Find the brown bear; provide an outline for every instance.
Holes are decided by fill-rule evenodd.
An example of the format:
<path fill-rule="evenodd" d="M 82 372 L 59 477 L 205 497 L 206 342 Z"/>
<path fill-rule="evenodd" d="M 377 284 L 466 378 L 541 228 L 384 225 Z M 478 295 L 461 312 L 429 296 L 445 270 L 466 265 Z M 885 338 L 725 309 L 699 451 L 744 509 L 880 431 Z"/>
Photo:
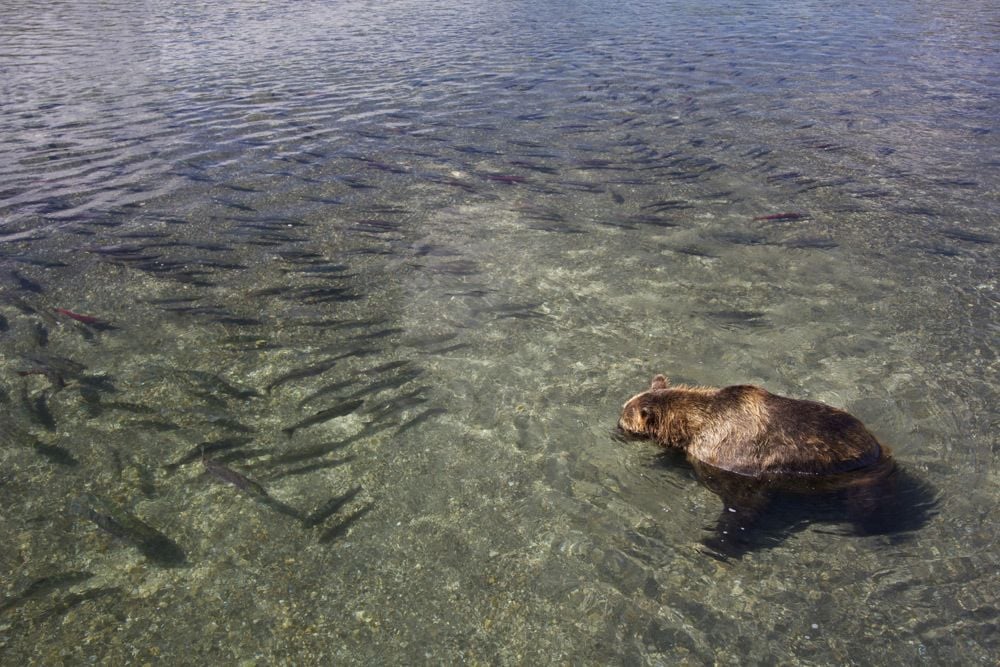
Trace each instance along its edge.
<path fill-rule="evenodd" d="M 840 494 L 846 502 L 849 517 L 863 533 L 880 532 L 872 528 L 880 506 L 892 493 L 896 468 L 889 448 L 881 444 L 858 419 L 843 411 L 821 403 L 777 396 L 757 386 L 743 385 L 718 388 L 671 385 L 663 375 L 655 375 L 648 390 L 634 396 L 625 403 L 617 427 L 625 436 L 651 439 L 666 449 L 684 453 L 700 481 L 721 497 L 725 505 L 717 523 L 716 536 L 705 544 L 722 555 L 740 555 L 749 549 L 748 530 L 776 494 Z"/>
<path fill-rule="evenodd" d="M 661 446 L 683 450 L 689 459 L 737 474 L 754 477 L 828 475 L 868 468 L 891 458 L 891 453 L 857 419 L 845 412 L 821 403 L 782 397 L 750 384 L 721 388 L 670 386 L 664 375 L 656 375 L 649 390 L 632 397 L 624 406 L 618 426 L 627 434 L 653 439 Z"/>

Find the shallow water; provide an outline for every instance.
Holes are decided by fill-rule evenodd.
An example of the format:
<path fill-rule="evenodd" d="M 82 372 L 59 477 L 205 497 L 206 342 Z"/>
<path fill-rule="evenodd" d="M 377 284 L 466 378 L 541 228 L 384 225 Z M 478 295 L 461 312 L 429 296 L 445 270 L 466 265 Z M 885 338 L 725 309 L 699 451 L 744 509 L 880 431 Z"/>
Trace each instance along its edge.
<path fill-rule="evenodd" d="M 450 3 L 403 1 L 386 3 L 5 3 L 0 10 L 0 395 L 5 437 L 0 446 L 0 651 L 13 664 L 181 662 L 193 652 L 221 663 L 774 664 L 993 664 L 998 653 L 997 458 L 997 13 L 991 3 L 648 3 Z M 650 443 L 621 443 L 611 433 L 620 405 L 658 372 L 699 384 L 759 383 L 776 392 L 846 407 L 892 447 L 903 470 L 934 493 L 937 512 L 914 531 L 858 538 L 837 522 L 807 521 L 740 559 L 717 561 L 699 548 L 720 504 L 680 461 L 661 459 Z"/>

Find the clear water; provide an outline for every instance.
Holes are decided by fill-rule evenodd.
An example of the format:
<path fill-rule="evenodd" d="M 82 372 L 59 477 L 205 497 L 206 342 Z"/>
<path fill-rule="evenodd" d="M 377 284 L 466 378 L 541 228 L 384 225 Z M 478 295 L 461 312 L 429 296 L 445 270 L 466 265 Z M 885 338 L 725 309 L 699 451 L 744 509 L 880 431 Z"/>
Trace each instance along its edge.
<path fill-rule="evenodd" d="M 998 12 L 992 2 L 491 2 L 162 2 L 5 2 L 0 9 L 0 398 L 4 438 L 0 444 L 0 656 L 9 664 L 183 663 L 192 653 L 222 664 L 556 664 L 994 664 L 998 654 L 997 456 Z M 845 406 L 893 448 L 902 467 L 935 490 L 938 512 L 918 530 L 890 536 L 845 536 L 839 524 L 813 521 L 741 559 L 719 562 L 698 549 L 719 503 L 678 461 L 663 462 L 649 443 L 620 443 L 610 435 L 620 404 L 658 372 L 700 384 L 760 383 L 776 392 Z M 201 447 L 225 468 L 213 475 L 201 461 Z"/>

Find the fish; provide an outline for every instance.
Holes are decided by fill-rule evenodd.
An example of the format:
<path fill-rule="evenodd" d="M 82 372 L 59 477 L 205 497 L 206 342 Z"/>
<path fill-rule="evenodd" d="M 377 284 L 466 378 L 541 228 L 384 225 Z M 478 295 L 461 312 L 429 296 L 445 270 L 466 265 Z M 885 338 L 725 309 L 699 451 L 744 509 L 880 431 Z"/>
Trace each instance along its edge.
<path fill-rule="evenodd" d="M 182 564 L 186 561 L 186 555 L 181 547 L 171 539 L 156 529 L 142 521 L 130 513 L 94 495 L 86 494 L 72 500 L 69 505 L 70 512 L 90 521 L 106 532 L 136 548 L 149 560 L 163 566 L 174 566 Z"/>
<path fill-rule="evenodd" d="M 297 463 L 297 462 L 320 457 L 343 448 L 364 436 L 369 434 L 374 431 L 363 430 L 361 433 L 343 440 L 335 442 L 328 442 L 318 443 L 294 450 L 286 452 L 272 458 L 270 462 L 278 464 Z M 282 476 L 283 475 L 279 474 L 273 477 L 275 478 Z"/>
<path fill-rule="evenodd" d="M 366 157 L 356 156 L 348 156 L 348 159 L 359 160 L 376 169 L 387 172 L 399 174 L 408 173 L 407 169 L 376 161 Z"/>
<path fill-rule="evenodd" d="M 239 334 L 237 335 L 227 336 L 219 341 L 220 344 L 233 349 L 247 351 L 259 351 L 275 349 L 280 349 L 281 345 L 271 342 L 259 335 L 249 334 Z"/>
<path fill-rule="evenodd" d="M 682 246 L 673 250 L 678 253 L 690 256 L 698 257 L 713 258 L 717 257 L 717 255 L 696 246 Z"/>
<path fill-rule="evenodd" d="M 601 185 L 584 181 L 579 181 L 561 180 L 556 184 L 570 190 L 597 194 L 603 191 Z"/>
<path fill-rule="evenodd" d="M 351 292 L 349 288 L 339 287 L 319 287 L 299 291 L 295 298 L 303 303 L 308 304 L 318 304 L 332 302 L 341 302 L 354 301 L 363 298 L 359 295 Z"/>
<path fill-rule="evenodd" d="M 332 497 L 314 511 L 310 513 L 304 518 L 303 523 L 306 528 L 311 528 L 318 525 L 323 522 L 356 496 L 363 489 L 360 487 L 356 487 L 343 494 Z"/>
<path fill-rule="evenodd" d="M 382 364 L 378 366 L 362 371 L 360 374 L 367 376 L 375 375 L 400 368 L 410 364 L 411 362 L 407 360 L 397 360 Z"/>
<path fill-rule="evenodd" d="M 382 234 L 399 230 L 401 223 L 390 221 L 374 219 L 359 220 L 350 230 L 378 234 Z"/>
<path fill-rule="evenodd" d="M 62 573 L 56 574 L 35 579 L 18 594 L 6 599 L 0 603 L 0 612 L 19 606 L 30 600 L 47 594 L 58 589 L 67 588 L 89 579 L 94 576 L 91 572 L 83 571 L 69 571 Z"/>
<path fill-rule="evenodd" d="M 364 400 L 352 400 L 337 406 L 323 410 L 291 426 L 281 429 L 287 436 L 291 437 L 297 430 L 326 422 L 350 414 L 363 405 Z"/>
<path fill-rule="evenodd" d="M 942 230 L 944 236 L 957 240 L 978 244 L 996 244 L 997 240 L 993 237 L 957 228 Z"/>
<path fill-rule="evenodd" d="M 100 393 L 95 388 L 84 386 L 79 387 L 79 393 L 88 417 L 95 418 L 103 414 L 104 408 L 101 401 Z"/>
<path fill-rule="evenodd" d="M 719 322 L 721 327 L 732 330 L 741 327 L 749 328 L 766 327 L 770 326 L 769 322 L 766 318 L 767 313 L 762 311 L 723 310 L 719 311 L 706 312 L 705 314 Z"/>
<path fill-rule="evenodd" d="M 345 439 L 339 441 L 318 443 L 294 450 L 272 457 L 271 462 L 278 464 L 296 463 L 304 460 L 322 457 L 330 453 L 344 448 L 353 443 L 390 428 L 391 424 L 381 423 L 368 423 L 357 433 Z"/>
<path fill-rule="evenodd" d="M 441 348 L 434 350 L 427 351 L 432 354 L 438 354 L 438 355 L 456 351 L 462 349 L 467 348 L 472 346 L 468 343 L 457 343 L 452 345 Z"/>
<path fill-rule="evenodd" d="M 460 292 L 445 292 L 444 295 L 450 297 L 484 297 L 496 291 L 497 290 L 485 289 L 472 289 Z"/>
<path fill-rule="evenodd" d="M 52 385 L 58 388 L 62 388 L 66 386 L 66 382 L 60 373 L 53 369 L 45 367 L 35 367 L 16 371 L 18 376 L 23 377 L 34 375 L 43 375 L 49 380 Z"/>
<path fill-rule="evenodd" d="M 513 211 L 533 220 L 547 222 L 565 222 L 565 216 L 558 211 L 540 207 L 528 206 L 519 206 L 509 209 Z"/>
<path fill-rule="evenodd" d="M 245 204 L 231 200 L 216 197 L 211 200 L 225 207 L 226 207 L 246 212 L 256 212 L 258 209 Z"/>
<path fill-rule="evenodd" d="M 249 296 L 256 298 L 283 295 L 287 295 L 291 298 L 290 294 L 291 290 L 287 285 L 279 285 L 279 286 L 257 290 L 250 292 Z"/>
<path fill-rule="evenodd" d="M 338 355 L 323 360 L 311 366 L 304 368 L 291 371 L 278 377 L 266 386 L 266 390 L 269 394 L 277 387 L 290 382 L 316 376 L 324 373 L 334 367 L 343 358 L 343 355 Z"/>
<path fill-rule="evenodd" d="M 269 495 L 264 487 L 255 481 L 219 462 L 203 456 L 201 460 L 206 471 L 218 480 L 228 483 L 243 491 L 257 498 L 263 498 Z"/>
<path fill-rule="evenodd" d="M 302 512 L 294 507 L 271 496 L 257 497 L 258 502 L 280 513 L 290 517 L 300 522 L 304 519 Z"/>
<path fill-rule="evenodd" d="M 450 178 L 432 175 L 425 177 L 432 182 L 457 188 L 470 193 L 477 191 L 472 185 L 455 178 Z"/>
<path fill-rule="evenodd" d="M 86 366 L 67 357 L 52 355 L 40 356 L 31 357 L 28 359 L 39 367 L 46 368 L 58 373 L 64 377 L 82 380 L 82 373 L 86 370 Z"/>
<path fill-rule="evenodd" d="M 212 415 L 206 420 L 212 425 L 221 427 L 235 432 L 248 434 L 257 432 L 255 428 L 242 423 L 237 420 L 225 417 L 220 417 Z"/>
<path fill-rule="evenodd" d="M 247 461 L 251 459 L 256 459 L 273 453 L 273 448 L 265 447 L 259 448 L 234 449 L 214 457 L 216 461 L 227 464 L 240 461 Z"/>
<path fill-rule="evenodd" d="M 48 392 L 42 391 L 35 398 L 28 397 L 27 388 L 23 386 L 22 399 L 24 404 L 30 414 L 38 424 L 50 431 L 54 431 L 56 428 L 55 420 L 48 406 Z"/>
<path fill-rule="evenodd" d="M 792 221 L 801 220 L 807 218 L 809 214 L 794 212 L 783 212 L 773 214 L 758 216 L 751 219 L 754 221 Z"/>
<path fill-rule="evenodd" d="M 82 314 L 63 308 L 54 308 L 55 312 L 87 325 L 101 324 L 101 320 L 94 316 Z"/>
<path fill-rule="evenodd" d="M 303 264 L 307 265 L 321 263 L 328 261 L 325 255 L 311 250 L 292 249 L 275 253 L 284 261 L 295 264 Z"/>
<path fill-rule="evenodd" d="M 285 477 L 305 474 L 340 466 L 351 462 L 357 458 L 353 455 L 339 459 L 322 461 L 286 470 L 270 477 L 271 480 Z"/>
<path fill-rule="evenodd" d="M 500 173 L 496 174 L 483 174 L 483 178 L 491 181 L 509 184 L 519 184 L 526 183 L 530 180 L 527 177 L 513 174 L 504 174 Z"/>
<path fill-rule="evenodd" d="M 356 384 L 356 380 L 345 380 L 324 386 L 302 399 L 299 404 L 300 408 L 306 405 L 305 404 L 323 396 L 331 394 Z"/>
<path fill-rule="evenodd" d="M 218 374 L 205 371 L 180 371 L 181 375 L 187 376 L 190 381 L 200 386 L 213 394 L 221 394 L 241 400 L 246 400 L 260 396 L 256 389 L 245 389 L 236 386 L 222 379 Z"/>
<path fill-rule="evenodd" d="M 765 236 L 739 232 L 722 232 L 714 235 L 716 239 L 735 244 L 748 246 L 765 245 L 770 245 L 771 241 Z"/>
<path fill-rule="evenodd" d="M 23 276 L 16 271 L 12 270 L 10 273 L 12 277 L 16 280 L 20 289 L 40 294 L 44 291 L 43 287 L 38 283 Z"/>
<path fill-rule="evenodd" d="M 234 437 L 232 438 L 225 438 L 218 440 L 199 443 L 174 462 L 164 465 L 164 469 L 172 471 L 175 470 L 181 466 L 204 457 L 205 454 L 225 451 L 237 448 L 252 442 L 252 438 L 246 438 Z"/>
<path fill-rule="evenodd" d="M 275 498 L 271 497 L 263 486 L 255 481 L 230 468 L 219 461 L 202 457 L 202 462 L 207 472 L 219 480 L 230 484 L 254 498 L 258 501 L 276 511 L 291 517 L 299 521 L 303 519 L 301 511 Z"/>
<path fill-rule="evenodd" d="M 256 192 L 260 192 L 258 188 L 227 183 L 219 184 L 223 187 L 234 190 L 240 192 L 247 192 L 251 193 Z"/>
<path fill-rule="evenodd" d="M 365 414 L 373 415 L 378 419 L 383 419 L 393 413 L 401 412 L 409 407 L 413 407 L 425 403 L 429 400 L 422 394 L 431 388 L 423 384 L 407 394 L 392 397 L 365 410 Z"/>
<path fill-rule="evenodd" d="M 23 314 L 32 315 L 37 314 L 47 319 L 53 320 L 54 317 L 46 313 L 39 311 L 22 299 L 8 294 L 0 294 L 0 300 L 7 303 L 16 308 Z"/>
<path fill-rule="evenodd" d="M 512 312 L 498 315 L 496 319 L 531 319 L 546 318 L 550 316 L 537 311 L 520 311 L 518 312 Z"/>
<path fill-rule="evenodd" d="M 421 423 L 427 420 L 440 415 L 446 414 L 447 410 L 443 408 L 429 408 L 398 427 L 395 435 L 397 436 L 415 427 Z"/>
<path fill-rule="evenodd" d="M 590 170 L 627 170 L 627 167 L 617 164 L 611 160 L 594 158 L 579 161 L 576 168 L 583 171 Z"/>
<path fill-rule="evenodd" d="M 66 613 L 71 609 L 85 602 L 90 601 L 97 600 L 101 598 L 114 595 L 121 596 L 123 592 L 120 587 L 115 586 L 111 587 L 102 587 L 92 588 L 79 593 L 70 593 L 64 597 L 54 606 L 39 614 L 36 621 L 45 621 L 57 616 L 61 616 Z"/>
<path fill-rule="evenodd" d="M 297 273 L 313 275 L 336 274 L 336 278 L 350 277 L 342 273 L 350 268 L 348 265 L 340 264 L 313 264 L 295 268 L 282 269 L 282 273 L 286 274 L 293 273 Z"/>
<path fill-rule="evenodd" d="M 338 538 L 346 533 L 355 522 L 361 518 L 371 510 L 371 505 L 366 505 L 345 518 L 343 521 L 324 532 L 317 540 L 321 543 L 328 543 Z"/>
<path fill-rule="evenodd" d="M 557 224 L 530 224 L 528 227 L 535 230 L 556 233 L 560 233 L 577 234 L 586 233 L 584 229 L 578 228 L 568 223 L 559 223 Z"/>
<path fill-rule="evenodd" d="M 49 330 L 42 322 L 33 322 L 29 332 L 32 340 L 37 347 L 47 347 L 49 340 Z"/>
<path fill-rule="evenodd" d="M 38 441 L 34 441 L 32 446 L 35 451 L 53 463 L 70 467 L 78 466 L 79 462 L 69 451 L 62 447 L 55 445 L 46 444 Z"/>
<path fill-rule="evenodd" d="M 362 181 L 359 179 L 351 177 L 345 177 L 340 179 L 345 183 L 352 189 L 374 189 L 378 186 L 371 185 Z"/>
<path fill-rule="evenodd" d="M 6 258 L 20 263 L 47 268 L 61 268 L 69 266 L 64 262 L 31 257 L 24 255 L 7 255 Z"/>
<path fill-rule="evenodd" d="M 411 369 L 396 376 L 374 382 L 346 397 L 353 399 L 363 396 L 376 394 L 386 389 L 397 388 L 414 380 L 424 372 L 422 368 Z"/>
<path fill-rule="evenodd" d="M 335 392 L 357 384 L 359 381 L 351 379 L 337 382 L 322 387 L 300 401 L 299 408 L 318 398 Z M 390 362 L 362 371 L 355 375 L 366 376 L 374 375 L 403 367 L 411 362 L 403 360 Z"/>
<path fill-rule="evenodd" d="M 511 303 L 493 305 L 479 306 L 472 309 L 475 315 L 487 313 L 495 313 L 501 316 L 516 313 L 537 313 L 536 308 L 543 305 L 543 302 L 515 302 Z"/>
<path fill-rule="evenodd" d="M 689 202 L 682 200 L 663 200 L 641 207 L 645 210 L 652 210 L 655 212 L 662 212 L 668 210 L 681 210 L 691 208 L 692 206 Z"/>
<path fill-rule="evenodd" d="M 453 332 L 448 333 L 412 338 L 400 342 L 400 344 L 406 347 L 421 349 L 425 349 L 441 343 L 447 342 L 457 337 L 459 333 Z"/>

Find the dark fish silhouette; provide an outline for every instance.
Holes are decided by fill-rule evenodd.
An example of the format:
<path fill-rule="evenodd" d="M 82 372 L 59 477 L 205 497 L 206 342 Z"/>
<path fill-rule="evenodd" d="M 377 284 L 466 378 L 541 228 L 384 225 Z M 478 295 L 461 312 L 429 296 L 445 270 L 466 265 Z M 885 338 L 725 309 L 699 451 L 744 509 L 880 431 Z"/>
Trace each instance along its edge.
<path fill-rule="evenodd" d="M 401 373 L 393 377 L 386 378 L 372 383 L 350 394 L 347 398 L 354 399 L 369 395 L 377 394 L 383 390 L 397 388 L 414 380 L 423 373 L 423 369 L 415 368 Z"/>
<path fill-rule="evenodd" d="M 79 464 L 78 460 L 66 449 L 57 445 L 51 445 L 36 441 L 32 445 L 34 450 L 39 454 L 54 463 L 71 467 L 75 466 Z"/>
<path fill-rule="evenodd" d="M 29 600 L 43 596 L 53 591 L 69 587 L 91 578 L 94 574 L 84 571 L 68 571 L 63 573 L 42 577 L 33 581 L 18 594 L 6 599 L 0 603 L 0 612 L 19 606 Z"/>
<path fill-rule="evenodd" d="M 311 366 L 304 368 L 291 371 L 277 378 L 267 385 L 266 391 L 270 392 L 275 388 L 289 382 L 315 376 L 324 373 L 334 367 L 343 357 L 343 355 L 338 355 L 323 360 Z"/>
<path fill-rule="evenodd" d="M 782 213 L 778 213 L 767 215 L 759 216 L 752 218 L 755 221 L 792 221 L 804 219 L 808 217 L 806 213 L 788 212 L 784 212 Z"/>
<path fill-rule="evenodd" d="M 219 480 L 230 484 L 241 490 L 255 497 L 262 498 L 269 496 L 265 488 L 255 481 L 248 478 L 240 473 L 217 461 L 202 457 L 202 463 L 207 472 Z"/>
<path fill-rule="evenodd" d="M 48 406 L 48 393 L 43 391 L 33 398 L 28 396 L 26 388 L 23 388 L 22 395 L 23 402 L 28 412 L 37 423 L 50 431 L 54 431 L 56 427 L 55 420 Z"/>
<path fill-rule="evenodd" d="M 339 417 L 344 416 L 353 412 L 363 404 L 363 400 L 353 400 L 340 405 L 319 412 L 289 427 L 282 429 L 285 434 L 291 437 L 295 431 L 304 428 L 326 422 Z"/>
<path fill-rule="evenodd" d="M 365 515 L 372 510 L 371 505 L 366 505 L 346 517 L 343 521 L 324 532 L 317 540 L 321 543 L 328 543 L 340 537 L 348 532 L 354 523 L 355 523 Z"/>
<path fill-rule="evenodd" d="M 46 367 L 35 367 L 23 370 L 18 370 L 17 374 L 22 377 L 33 375 L 43 375 L 56 387 L 61 388 L 65 387 L 66 383 L 61 374 L 56 370 Z"/>
<path fill-rule="evenodd" d="M 98 324 L 102 321 L 98 318 L 90 315 L 81 314 L 64 308 L 54 308 L 55 312 L 68 317 L 81 323 L 91 325 Z"/>
<path fill-rule="evenodd" d="M 352 499 L 362 490 L 361 487 L 356 487 L 344 494 L 332 497 L 313 512 L 306 516 L 303 521 L 305 527 L 310 528 L 318 525 L 331 516 Z"/>
<path fill-rule="evenodd" d="M 440 415 L 446 414 L 447 410 L 443 408 L 428 408 L 428 409 L 417 415 L 403 424 L 397 429 L 396 434 L 397 436 L 417 426 L 421 423 L 427 420 Z"/>
<path fill-rule="evenodd" d="M 16 280 L 20 289 L 40 294 L 45 290 L 40 284 L 25 277 L 16 271 L 12 270 L 10 273 L 12 277 Z"/>
<path fill-rule="evenodd" d="M 184 563 L 186 559 L 185 553 L 173 540 L 128 512 L 104 500 L 89 494 L 85 495 L 71 501 L 69 508 L 71 512 L 91 521 L 110 534 L 132 545 L 151 561 L 164 566 L 172 566 Z"/>
<path fill-rule="evenodd" d="M 204 454 L 227 451 L 240 447 L 251 442 L 250 438 L 233 437 L 214 441 L 201 443 L 190 450 L 173 463 L 167 464 L 163 467 L 168 470 L 175 470 L 181 466 L 199 459 L 204 459 Z"/>

